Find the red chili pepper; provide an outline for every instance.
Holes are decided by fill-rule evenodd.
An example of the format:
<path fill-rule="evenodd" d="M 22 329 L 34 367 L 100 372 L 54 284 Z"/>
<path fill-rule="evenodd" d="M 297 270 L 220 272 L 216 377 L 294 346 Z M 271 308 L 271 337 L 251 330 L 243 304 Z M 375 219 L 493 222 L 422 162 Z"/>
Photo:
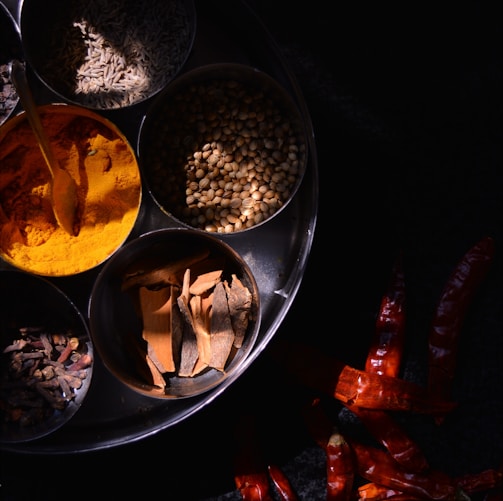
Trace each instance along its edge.
<path fill-rule="evenodd" d="M 429 363 L 428 390 L 431 398 L 437 401 L 446 401 L 450 399 L 452 382 L 454 378 L 459 340 L 459 334 L 469 305 L 479 285 L 485 277 L 488 271 L 494 255 L 494 240 L 490 237 L 485 237 L 472 247 L 459 262 L 446 282 L 438 303 L 429 333 Z M 443 415 L 439 415 L 437 421 L 442 422 Z"/>
<path fill-rule="evenodd" d="M 351 441 L 351 446 L 356 456 L 357 466 L 359 474 L 367 480 L 410 495 L 425 499 L 454 501 L 456 497 L 456 489 L 449 476 L 439 471 L 430 469 L 423 473 L 411 473 L 397 463 L 386 451 Z"/>
<path fill-rule="evenodd" d="M 429 414 L 441 412 L 451 411 L 456 404 L 452 402 L 431 402 L 424 388 L 414 383 L 397 378 L 369 373 L 345 366 L 339 376 L 333 393 L 336 398 L 345 404 L 356 405 L 363 408 L 399 411 L 406 411 Z"/>
<path fill-rule="evenodd" d="M 403 268 L 402 254 L 400 253 L 394 264 L 388 289 L 382 298 L 376 322 L 375 334 L 368 352 L 365 367 L 365 372 L 397 378 L 399 375 L 403 350 L 405 330 L 405 282 Z M 386 411 L 364 409 L 353 405 L 346 405 L 352 412 L 357 415 L 367 429 L 388 451 L 396 461 L 409 470 L 419 472 L 428 468 L 428 463 L 419 446 L 407 436 L 405 432 Z"/>
<path fill-rule="evenodd" d="M 349 443 L 335 426 L 326 445 L 327 467 L 327 501 L 349 501 L 351 498 L 355 474 L 354 456 Z"/>
<path fill-rule="evenodd" d="M 473 474 L 468 474 L 455 478 L 454 483 L 458 486 L 465 492 L 468 494 L 485 491 L 492 489 L 503 487 L 503 471 L 496 469 L 488 469 L 481 472 Z"/>
<path fill-rule="evenodd" d="M 349 445 L 343 436 L 338 430 L 323 408 L 320 399 L 316 398 L 310 406 L 303 409 L 303 416 L 309 433 L 316 442 L 325 452 L 326 456 L 327 478 L 327 501 L 346 501 L 351 499 L 352 489 L 355 476 L 355 464 L 353 454 Z"/>
<path fill-rule="evenodd" d="M 252 415 L 241 415 L 236 423 L 236 453 L 234 459 L 234 478 L 235 484 L 241 495 L 244 501 L 272 501 L 268 472 L 262 457 L 262 452 L 258 442 L 258 435 L 256 425 L 256 418 Z M 246 433 L 242 432 L 246 429 Z"/>
<path fill-rule="evenodd" d="M 390 499 L 394 496 L 403 494 L 401 491 L 384 486 L 373 482 L 370 482 L 363 485 L 359 486 L 357 490 L 358 494 L 358 501 L 378 501 Z"/>
<path fill-rule="evenodd" d="M 316 391 L 332 396 L 344 403 L 370 409 L 401 411 L 408 411 L 429 414 L 444 412 L 449 412 L 455 407 L 456 403 L 443 401 L 431 402 L 426 389 L 414 383 L 398 378 L 369 373 L 346 365 L 327 354 L 311 346 L 283 339 L 271 345 L 267 353 L 286 369 L 292 378 L 297 378 L 298 383 L 311 388 Z"/>
<path fill-rule="evenodd" d="M 280 468 L 277 465 L 271 464 L 267 466 L 269 475 L 276 488 L 279 498 L 283 501 L 298 501 L 298 497 L 293 488 L 288 478 Z"/>
<path fill-rule="evenodd" d="M 405 330 L 405 282 L 403 268 L 402 256 L 400 253 L 393 267 L 390 283 L 387 292 L 382 298 L 376 322 L 375 333 L 366 359 L 365 370 L 372 373 L 381 374 L 394 377 L 398 377 L 400 369 L 403 350 Z"/>
<path fill-rule="evenodd" d="M 425 471 L 429 466 L 428 462 L 418 444 L 412 440 L 398 424 L 391 415 L 384 411 L 363 409 L 355 406 L 347 406 L 361 421 L 375 439 L 379 441 L 387 450 L 394 459 L 405 468 L 412 472 L 418 472 Z"/>
<path fill-rule="evenodd" d="M 324 410 L 320 398 L 316 398 L 307 406 L 303 407 L 301 411 L 304 422 L 305 423 L 309 434 L 321 449 L 325 449 L 331 433 L 333 429 L 333 422 Z"/>

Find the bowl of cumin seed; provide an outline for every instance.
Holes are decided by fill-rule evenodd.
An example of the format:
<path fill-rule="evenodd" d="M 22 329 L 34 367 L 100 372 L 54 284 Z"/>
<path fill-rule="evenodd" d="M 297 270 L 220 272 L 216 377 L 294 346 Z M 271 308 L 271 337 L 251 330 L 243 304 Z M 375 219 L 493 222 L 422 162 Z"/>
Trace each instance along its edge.
<path fill-rule="evenodd" d="M 193 0 L 152 0 L 148 1 L 126 0 L 47 0 L 23 0 L 20 13 L 20 29 L 26 59 L 42 82 L 63 100 L 95 110 L 112 110 L 131 106 L 143 102 L 157 93 L 176 76 L 188 59 L 194 42 L 196 30 L 196 11 Z"/>

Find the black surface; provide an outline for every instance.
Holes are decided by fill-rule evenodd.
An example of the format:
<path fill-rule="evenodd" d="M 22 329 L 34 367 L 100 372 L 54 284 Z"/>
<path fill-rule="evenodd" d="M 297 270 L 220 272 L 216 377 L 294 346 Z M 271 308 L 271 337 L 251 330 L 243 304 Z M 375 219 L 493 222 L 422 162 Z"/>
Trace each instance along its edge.
<path fill-rule="evenodd" d="M 318 0 L 299 4 L 283 1 L 250 0 L 276 39 L 299 82 L 312 115 L 317 140 L 320 174 L 320 210 L 314 246 L 306 275 L 293 307 L 272 342 L 287 338 L 304 339 L 357 368 L 364 361 L 377 310 L 397 249 L 403 249 L 408 292 L 408 333 L 404 363 L 405 377 L 421 381 L 425 374 L 425 355 L 428 326 L 445 280 L 464 253 L 485 234 L 495 237 L 497 255 L 493 267 L 471 306 L 463 328 L 454 390 L 459 406 L 442 427 L 435 427 L 427 416 L 412 416 L 407 425 L 410 434 L 420 443 L 432 466 L 455 476 L 501 465 L 503 458 L 503 416 L 502 393 L 503 369 L 502 108 L 501 104 L 502 70 L 501 4 L 473 4 L 451 7 L 398 7 L 374 3 L 362 5 L 351 2 L 327 4 Z M 308 437 L 297 409 L 305 390 L 293 383 L 271 360 L 266 350 L 235 386 L 201 412 L 174 427 L 142 441 L 106 451 L 68 456 L 39 457 L 1 453 L 1 497 L 6 500 L 86 499 L 104 495 L 119 499 L 138 492 L 144 500 L 162 494 L 164 499 L 225 500 L 240 499 L 232 480 L 232 451 L 236 443 L 234 425 L 244 413 L 256 413 L 268 458 L 283 467 L 302 500 L 324 500 L 325 467 L 323 454 Z M 352 427 L 343 412 L 339 417 L 343 426 Z"/>

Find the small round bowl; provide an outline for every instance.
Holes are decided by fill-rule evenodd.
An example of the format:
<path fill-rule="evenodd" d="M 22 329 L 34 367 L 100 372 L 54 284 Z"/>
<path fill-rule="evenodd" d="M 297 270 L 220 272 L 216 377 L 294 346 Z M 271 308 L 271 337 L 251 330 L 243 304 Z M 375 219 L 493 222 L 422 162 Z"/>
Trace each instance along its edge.
<path fill-rule="evenodd" d="M 10 264 L 22 270 L 40 275 L 55 277 L 75 275 L 89 270 L 101 264 L 121 246 L 131 233 L 139 214 L 142 193 L 140 172 L 135 154 L 125 137 L 112 122 L 89 110 L 69 105 L 52 104 L 39 107 L 41 118 L 55 156 L 62 168 L 69 172 L 77 186 L 77 203 L 72 234 L 58 225 L 52 207 L 50 174 L 24 112 L 10 119 L 0 127 L 0 256 Z"/>
<path fill-rule="evenodd" d="M 0 356 L 1 363 L 0 378 L 0 443 L 21 443 L 41 438 L 55 431 L 67 423 L 81 407 L 91 384 L 94 358 L 92 345 L 86 321 L 72 301 L 59 289 L 46 279 L 15 270 L 0 270 Z"/>
<path fill-rule="evenodd" d="M 202 394 L 216 387 L 232 375 L 237 376 L 256 341 L 260 324 L 260 301 L 256 282 L 247 264 L 231 247 L 214 236 L 190 229 L 170 228 L 147 233 L 128 243 L 108 261 L 99 274 L 92 291 L 89 304 L 90 331 L 96 351 L 110 372 L 124 384 L 140 394 L 158 399 L 186 398 Z"/>
<path fill-rule="evenodd" d="M 150 0 L 146 2 L 114 0 L 88 0 L 84 2 L 64 0 L 23 0 L 20 15 L 20 26 L 26 59 L 42 82 L 62 99 L 91 109 L 108 110 L 128 107 L 142 102 L 159 92 L 183 67 L 191 53 L 196 31 L 196 11 L 193 0 Z"/>
<path fill-rule="evenodd" d="M 4 123 L 13 113 L 19 101 L 16 90 L 10 78 L 9 63 L 14 59 L 22 59 L 22 49 L 20 33 L 17 24 L 8 9 L 0 2 L 0 125 Z"/>
<path fill-rule="evenodd" d="M 307 163 L 307 131 L 295 102 L 283 87 L 266 73 L 246 65 L 229 63 L 199 67 L 182 75 L 172 82 L 152 103 L 142 121 L 137 150 L 141 168 L 148 190 L 160 209 L 183 225 L 204 231 L 226 234 L 240 232 L 262 225 L 285 208 L 295 195 L 305 174 Z"/>

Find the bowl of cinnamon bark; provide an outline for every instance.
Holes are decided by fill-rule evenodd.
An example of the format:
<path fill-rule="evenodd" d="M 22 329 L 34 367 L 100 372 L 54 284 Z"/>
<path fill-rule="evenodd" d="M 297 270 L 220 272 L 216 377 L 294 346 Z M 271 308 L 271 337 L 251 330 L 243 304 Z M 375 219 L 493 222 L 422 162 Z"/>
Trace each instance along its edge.
<path fill-rule="evenodd" d="M 86 320 L 78 308 L 64 292 L 46 279 L 20 270 L 0 270 L 0 291 L 2 299 L 0 306 L 0 443 L 6 444 L 33 441 L 53 433 L 68 423 L 82 406 L 91 384 L 94 361 L 93 348 Z"/>
<path fill-rule="evenodd" d="M 167 228 L 146 233 L 122 247 L 100 271 L 90 296 L 88 314 L 93 345 L 108 370 L 127 387 L 141 394 L 158 399 L 186 398 L 199 395 L 215 388 L 229 378 L 234 379 L 243 371 L 258 336 L 260 325 L 260 299 L 256 281 L 248 264 L 232 247 L 215 236 L 191 229 Z"/>

